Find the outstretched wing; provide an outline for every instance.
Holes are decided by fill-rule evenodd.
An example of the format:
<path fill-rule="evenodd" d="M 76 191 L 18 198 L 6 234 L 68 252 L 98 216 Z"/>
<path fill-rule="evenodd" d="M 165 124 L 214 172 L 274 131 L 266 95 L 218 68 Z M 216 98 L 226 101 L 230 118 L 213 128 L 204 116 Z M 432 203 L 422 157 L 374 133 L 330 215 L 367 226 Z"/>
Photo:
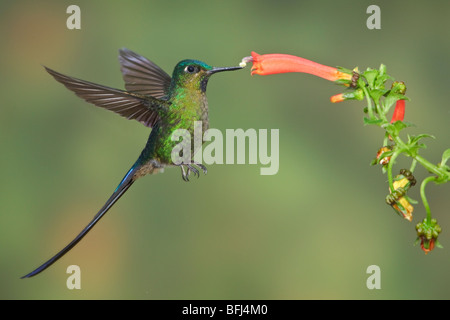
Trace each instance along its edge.
<path fill-rule="evenodd" d="M 119 61 L 121 66 L 121 70 L 125 83 L 125 87 L 128 91 L 143 94 L 150 95 L 156 98 L 160 99 L 167 96 L 172 78 L 163 70 L 154 63 L 130 50 L 124 48 L 119 50 Z"/>
<path fill-rule="evenodd" d="M 165 107 L 167 102 L 162 100 L 136 93 L 132 93 L 117 89 L 112 88 L 86 81 L 67 76 L 45 67 L 48 73 L 52 75 L 55 79 L 77 95 L 88 102 L 116 113 L 128 119 L 134 119 L 142 123 L 148 127 L 152 127 L 159 118 L 159 113 Z"/>

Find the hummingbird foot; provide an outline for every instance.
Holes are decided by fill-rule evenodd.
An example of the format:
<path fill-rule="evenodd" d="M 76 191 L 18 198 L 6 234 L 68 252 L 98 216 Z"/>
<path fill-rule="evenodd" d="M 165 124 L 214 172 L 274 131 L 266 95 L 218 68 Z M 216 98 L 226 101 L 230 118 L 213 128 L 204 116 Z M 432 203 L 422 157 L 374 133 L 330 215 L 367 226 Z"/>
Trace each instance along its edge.
<path fill-rule="evenodd" d="M 206 176 L 207 173 L 207 169 L 206 166 L 202 165 L 204 164 L 197 163 L 193 163 L 200 168 Z"/>
<path fill-rule="evenodd" d="M 197 179 L 200 175 L 200 172 L 195 166 L 199 167 L 203 172 L 205 174 L 207 174 L 207 168 L 203 165 L 198 163 L 186 164 L 185 165 L 184 163 L 179 165 L 181 168 L 182 177 L 184 181 L 189 182 L 189 177 L 192 172 L 195 175 L 193 176 L 197 175 Z"/>

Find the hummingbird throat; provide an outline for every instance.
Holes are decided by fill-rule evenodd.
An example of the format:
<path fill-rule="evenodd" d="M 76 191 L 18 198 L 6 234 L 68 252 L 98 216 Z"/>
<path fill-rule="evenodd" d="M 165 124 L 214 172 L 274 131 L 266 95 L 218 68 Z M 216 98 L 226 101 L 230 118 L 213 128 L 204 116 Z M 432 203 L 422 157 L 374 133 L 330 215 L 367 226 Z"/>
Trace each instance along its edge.
<path fill-rule="evenodd" d="M 220 129 L 210 128 L 203 132 L 202 121 L 194 121 L 194 137 L 187 129 L 177 129 L 172 133 L 171 140 L 177 143 L 172 150 L 171 155 L 171 159 L 174 165 L 203 163 L 208 164 L 261 164 L 260 175 L 276 175 L 279 169 L 279 129 L 270 129 L 270 145 L 268 142 L 268 129 L 255 129 L 251 128 L 244 131 L 243 129 L 226 129 L 224 134 Z M 203 147 L 204 142 L 210 142 L 207 144 Z"/>

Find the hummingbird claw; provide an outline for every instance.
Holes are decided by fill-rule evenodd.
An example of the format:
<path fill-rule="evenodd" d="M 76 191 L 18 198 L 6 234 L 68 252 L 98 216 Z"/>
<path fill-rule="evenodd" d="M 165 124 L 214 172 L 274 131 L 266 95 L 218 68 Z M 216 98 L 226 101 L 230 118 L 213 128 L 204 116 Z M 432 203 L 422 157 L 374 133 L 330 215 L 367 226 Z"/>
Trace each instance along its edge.
<path fill-rule="evenodd" d="M 190 168 L 188 167 L 187 166 L 187 171 L 186 172 L 187 178 L 190 176 L 191 172 Z"/>
<path fill-rule="evenodd" d="M 203 172 L 205 174 L 207 174 L 207 168 L 203 165 L 195 162 L 191 164 L 184 164 L 184 163 L 179 165 L 181 169 L 182 177 L 184 181 L 189 182 L 189 177 L 191 173 L 198 178 L 200 177 L 200 172 L 195 166 L 199 167 Z"/>
<path fill-rule="evenodd" d="M 181 163 L 180 168 L 181 166 L 182 177 L 184 181 L 189 182 L 188 176 L 189 174 L 190 173 L 186 173 L 183 163 L 182 165 Z"/>
<path fill-rule="evenodd" d="M 203 165 L 199 163 L 193 163 L 200 168 L 206 176 L 207 173 L 207 169 L 206 166 Z"/>
<path fill-rule="evenodd" d="M 194 177 L 196 174 L 199 179 L 200 174 L 197 168 L 196 168 L 192 165 L 188 164 L 190 165 L 187 165 L 188 169 L 188 172 L 192 171 L 194 173 Z"/>

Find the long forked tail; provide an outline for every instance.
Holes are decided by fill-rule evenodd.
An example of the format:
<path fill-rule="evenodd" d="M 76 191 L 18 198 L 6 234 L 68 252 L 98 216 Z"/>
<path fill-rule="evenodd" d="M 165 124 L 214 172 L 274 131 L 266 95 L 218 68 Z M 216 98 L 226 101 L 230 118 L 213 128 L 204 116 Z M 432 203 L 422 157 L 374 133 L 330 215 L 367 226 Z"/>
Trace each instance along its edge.
<path fill-rule="evenodd" d="M 34 276 L 40 273 L 49 267 L 74 247 L 95 225 L 104 215 L 115 203 L 129 188 L 133 184 L 135 180 L 133 176 L 137 169 L 133 166 L 128 172 L 123 179 L 114 192 L 104 205 L 95 216 L 91 222 L 82 230 L 78 236 L 59 252 L 49 260 L 33 271 L 20 278 L 29 278 Z"/>

